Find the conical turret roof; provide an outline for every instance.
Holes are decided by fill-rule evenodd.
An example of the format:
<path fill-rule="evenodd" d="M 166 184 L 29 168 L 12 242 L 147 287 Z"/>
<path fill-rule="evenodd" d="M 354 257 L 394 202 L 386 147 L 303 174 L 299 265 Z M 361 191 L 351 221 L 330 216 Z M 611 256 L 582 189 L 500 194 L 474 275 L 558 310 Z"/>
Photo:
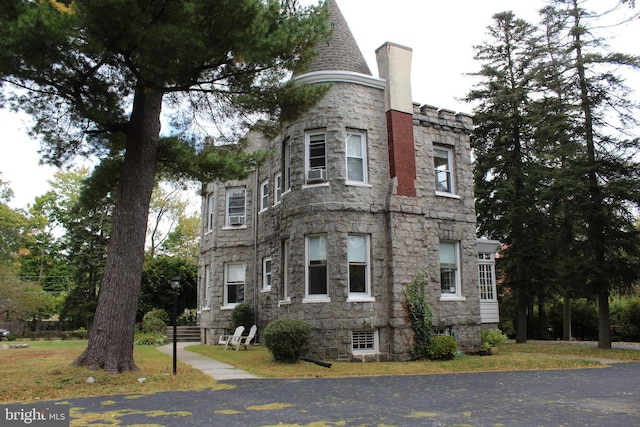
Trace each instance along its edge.
<path fill-rule="evenodd" d="M 306 72 L 327 71 L 343 71 L 354 72 L 368 75 L 372 75 L 370 70 L 348 26 L 346 21 L 337 4 L 336 0 L 328 0 L 329 20 L 332 26 L 332 34 L 330 40 L 322 42 L 316 47 L 317 57 L 310 65 Z"/>

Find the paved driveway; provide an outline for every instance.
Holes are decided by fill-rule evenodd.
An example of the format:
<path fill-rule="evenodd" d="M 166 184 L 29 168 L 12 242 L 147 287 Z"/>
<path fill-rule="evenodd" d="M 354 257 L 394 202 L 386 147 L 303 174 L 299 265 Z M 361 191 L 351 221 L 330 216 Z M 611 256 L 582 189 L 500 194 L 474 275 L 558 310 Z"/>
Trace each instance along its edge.
<path fill-rule="evenodd" d="M 616 364 L 605 368 L 553 371 L 538 371 L 327 379 L 265 379 L 224 381 L 235 388 L 219 391 L 169 392 L 146 396 L 113 396 L 98 398 L 69 399 L 74 414 L 104 414 L 104 420 L 94 419 L 104 425 L 205 426 L 243 427 L 284 425 L 319 426 L 624 426 L 640 426 L 640 362 Z"/>

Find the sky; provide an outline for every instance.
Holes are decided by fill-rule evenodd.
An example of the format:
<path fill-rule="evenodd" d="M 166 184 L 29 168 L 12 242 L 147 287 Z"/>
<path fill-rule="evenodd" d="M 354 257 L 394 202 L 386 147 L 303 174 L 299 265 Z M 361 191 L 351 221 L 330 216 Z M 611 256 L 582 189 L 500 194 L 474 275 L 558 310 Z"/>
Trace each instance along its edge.
<path fill-rule="evenodd" d="M 473 60 L 473 46 L 480 44 L 486 39 L 486 29 L 492 22 L 492 17 L 495 13 L 510 10 L 518 17 L 537 23 L 537 11 L 547 3 L 543 0 L 469 0 L 447 1 L 423 0 L 338 0 L 338 4 L 374 76 L 378 76 L 375 58 L 375 50 L 387 41 L 412 48 L 412 89 L 413 101 L 459 112 L 471 113 L 472 106 L 460 101 L 473 86 L 475 80 L 466 74 L 479 70 L 479 63 Z M 9 205 L 13 208 L 24 208 L 48 190 L 47 180 L 51 179 L 56 169 L 39 164 L 39 142 L 27 137 L 28 117 L 0 109 L 0 127 L 3 131 L 0 135 L 0 177 L 4 182 L 9 181 L 15 197 Z M 636 40 L 640 30 L 640 19 L 613 29 L 603 29 L 609 43 L 617 50 L 631 54 L 640 55 L 640 48 Z M 640 78 L 635 78 L 627 84 L 640 95 Z M 592 0 L 589 5 L 615 5 L 616 0 Z M 317 4 L 317 0 L 298 0 L 303 5 Z"/>

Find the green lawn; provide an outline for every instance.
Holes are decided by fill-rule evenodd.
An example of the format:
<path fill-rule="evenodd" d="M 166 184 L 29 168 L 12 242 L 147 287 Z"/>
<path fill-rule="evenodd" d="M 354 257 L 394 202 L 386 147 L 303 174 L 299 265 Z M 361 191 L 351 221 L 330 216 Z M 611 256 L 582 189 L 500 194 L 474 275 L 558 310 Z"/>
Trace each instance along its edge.
<path fill-rule="evenodd" d="M 248 352 L 242 349 L 238 351 L 225 350 L 220 346 L 203 345 L 189 346 L 187 350 L 221 361 L 262 377 L 280 377 L 289 378 L 400 375 L 444 373 L 545 369 L 567 369 L 589 367 L 604 367 L 600 362 L 589 359 L 615 359 L 640 361 L 640 351 L 630 350 L 601 350 L 594 348 L 553 345 L 537 345 L 507 344 L 500 347 L 499 355 L 489 356 L 464 356 L 447 361 L 382 362 L 378 363 L 333 362 L 331 368 L 325 368 L 309 362 L 301 362 L 291 365 L 272 362 L 270 354 L 263 346 L 252 346 Z"/>
<path fill-rule="evenodd" d="M 89 371 L 84 368 L 69 365 L 86 347 L 86 341 L 39 341 L 30 343 L 28 348 L 0 350 L 0 403 L 73 398 L 74 397 L 122 394 L 147 394 L 160 391 L 175 391 L 231 387 L 217 383 L 212 378 L 189 366 L 178 361 L 178 375 L 172 375 L 172 358 L 150 346 L 135 346 L 134 357 L 140 372 L 112 375 L 99 371 Z M 450 361 L 426 361 L 365 363 L 333 362 L 332 368 L 325 368 L 309 362 L 300 362 L 291 365 L 272 362 L 269 352 L 262 346 L 253 346 L 247 351 L 224 350 L 220 347 L 207 345 L 189 346 L 188 350 L 225 362 L 260 376 L 289 378 L 427 374 L 542 369 L 566 369 L 607 366 L 591 359 L 614 359 L 640 361 L 640 351 L 630 350 L 600 350 L 594 347 L 526 344 L 508 344 L 501 347 L 498 356 L 463 356 Z M 89 384 L 86 380 L 92 376 L 95 381 Z"/>
<path fill-rule="evenodd" d="M 2 344 L 29 344 L 29 348 L 0 349 L 0 401 L 4 402 L 61 399 L 83 396 L 93 396 L 119 394 L 146 394 L 159 391 L 204 389 L 202 388 L 217 387 L 215 380 L 188 366 L 180 363 L 179 370 L 180 375 L 172 376 L 172 359 L 151 346 L 135 346 L 134 359 L 140 371 L 116 375 L 107 374 L 101 371 L 90 371 L 85 368 L 69 366 L 86 346 L 88 341 L 39 341 L 31 342 L 17 341 Z M 95 381 L 91 383 L 86 382 L 89 377 L 93 377 Z"/>

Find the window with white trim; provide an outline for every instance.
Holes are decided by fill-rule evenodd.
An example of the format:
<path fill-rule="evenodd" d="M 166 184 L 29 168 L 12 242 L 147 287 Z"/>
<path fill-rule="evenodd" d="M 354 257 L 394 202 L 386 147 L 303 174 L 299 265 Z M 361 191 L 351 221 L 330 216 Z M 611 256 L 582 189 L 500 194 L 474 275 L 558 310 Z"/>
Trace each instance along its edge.
<path fill-rule="evenodd" d="M 434 146 L 434 159 L 435 181 L 435 186 L 436 192 L 453 194 L 454 192 L 453 188 L 454 184 L 453 179 L 453 166 L 452 162 L 453 154 L 452 149 L 439 146 Z"/>
<path fill-rule="evenodd" d="M 305 240 L 306 244 L 306 289 L 305 298 L 309 299 L 328 300 L 327 263 L 327 235 L 315 235 L 307 236 Z"/>
<path fill-rule="evenodd" d="M 307 132 L 305 135 L 306 158 L 305 165 L 305 184 L 317 184 L 327 182 L 327 156 L 326 133 L 323 131 L 315 131 L 313 132 Z"/>
<path fill-rule="evenodd" d="M 480 301 L 497 301 L 496 283 L 495 276 L 495 262 L 493 253 L 478 253 L 478 263 L 479 283 Z"/>
<path fill-rule="evenodd" d="M 363 132 L 348 131 L 346 134 L 346 178 L 347 182 L 358 183 L 366 183 L 367 181 L 366 138 Z"/>
<path fill-rule="evenodd" d="M 212 287 L 211 278 L 211 266 L 207 264 L 204 267 L 204 294 L 201 306 L 203 308 L 209 309 L 211 302 L 211 285 Z"/>
<path fill-rule="evenodd" d="M 290 273 L 289 275 L 290 239 L 286 239 L 282 241 L 281 254 L 281 272 L 282 284 L 280 292 L 280 302 L 286 303 L 290 301 L 290 288 L 289 281 Z"/>
<path fill-rule="evenodd" d="M 244 263 L 226 263 L 224 273 L 225 286 L 224 293 L 224 306 L 230 307 L 234 306 L 238 303 L 244 301 L 244 297 L 245 275 L 246 267 Z"/>
<path fill-rule="evenodd" d="M 378 350 L 378 339 L 377 330 L 362 330 L 358 331 L 351 331 L 352 339 L 352 354 L 359 354 L 376 353 Z"/>
<path fill-rule="evenodd" d="M 282 193 L 282 175 L 281 173 L 277 173 L 274 177 L 274 205 L 278 205 L 281 201 Z"/>
<path fill-rule="evenodd" d="M 284 174 L 284 180 L 283 184 L 284 192 L 290 191 L 291 187 L 291 140 L 286 140 L 283 144 L 283 166 L 282 170 Z"/>
<path fill-rule="evenodd" d="M 349 274 L 348 278 L 349 282 L 349 297 L 369 297 L 371 293 L 370 290 L 370 274 L 369 270 L 370 258 L 370 253 L 369 236 L 360 234 L 350 234 L 348 237 L 348 262 Z"/>
<path fill-rule="evenodd" d="M 441 293 L 442 297 L 451 296 L 461 296 L 459 262 L 459 245 L 457 242 L 443 241 L 440 244 L 439 256 L 440 261 Z"/>
<path fill-rule="evenodd" d="M 272 259 L 269 257 L 263 259 L 262 268 L 263 266 L 262 272 L 263 270 L 263 290 L 270 290 L 272 285 Z"/>
<path fill-rule="evenodd" d="M 246 226 L 246 190 L 243 188 L 227 189 L 226 198 L 226 220 L 225 225 L 229 227 Z"/>
<path fill-rule="evenodd" d="M 266 180 L 261 183 L 260 188 L 260 211 L 264 211 L 264 210 L 268 209 L 269 205 L 269 182 L 270 181 Z"/>
<path fill-rule="evenodd" d="M 214 225 L 214 196 L 212 192 L 207 195 L 206 204 L 206 232 L 212 232 Z"/>

